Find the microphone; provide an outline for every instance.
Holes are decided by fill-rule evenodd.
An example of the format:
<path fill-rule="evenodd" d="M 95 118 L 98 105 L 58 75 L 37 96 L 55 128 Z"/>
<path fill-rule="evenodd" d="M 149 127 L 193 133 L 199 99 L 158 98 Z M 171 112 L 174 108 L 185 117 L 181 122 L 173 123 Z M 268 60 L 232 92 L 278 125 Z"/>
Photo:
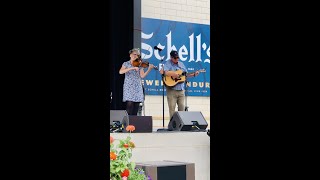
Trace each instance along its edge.
<path fill-rule="evenodd" d="M 157 47 L 158 46 L 154 46 L 154 49 L 161 51 L 162 51 L 162 49 Z"/>

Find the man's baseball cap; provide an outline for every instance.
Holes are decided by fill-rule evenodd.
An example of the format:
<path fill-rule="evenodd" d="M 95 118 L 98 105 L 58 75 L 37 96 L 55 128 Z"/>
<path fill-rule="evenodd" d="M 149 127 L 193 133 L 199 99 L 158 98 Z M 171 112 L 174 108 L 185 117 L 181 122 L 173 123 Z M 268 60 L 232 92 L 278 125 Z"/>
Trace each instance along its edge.
<path fill-rule="evenodd" d="M 173 58 L 179 57 L 178 52 L 174 50 L 170 52 L 170 56 L 175 57 Z"/>

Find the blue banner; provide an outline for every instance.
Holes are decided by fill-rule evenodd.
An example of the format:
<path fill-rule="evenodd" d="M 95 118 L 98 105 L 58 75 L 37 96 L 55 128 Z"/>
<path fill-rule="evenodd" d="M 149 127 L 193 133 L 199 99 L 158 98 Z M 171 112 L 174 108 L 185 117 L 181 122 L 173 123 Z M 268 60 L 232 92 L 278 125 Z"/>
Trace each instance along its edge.
<path fill-rule="evenodd" d="M 162 95 L 163 84 L 160 72 L 158 71 L 162 68 L 162 64 L 171 59 L 170 58 L 170 52 L 174 50 L 178 51 L 180 57 L 179 61 L 182 61 L 185 65 L 189 74 L 198 70 L 202 71 L 197 77 L 187 78 L 186 95 L 191 96 L 210 96 L 210 25 L 199 24 L 180 22 L 146 18 L 142 18 L 141 51 L 141 58 L 158 67 L 159 70 L 153 70 L 144 78 L 143 82 L 145 89 L 145 95 Z M 163 50 L 153 48 L 156 46 Z"/>

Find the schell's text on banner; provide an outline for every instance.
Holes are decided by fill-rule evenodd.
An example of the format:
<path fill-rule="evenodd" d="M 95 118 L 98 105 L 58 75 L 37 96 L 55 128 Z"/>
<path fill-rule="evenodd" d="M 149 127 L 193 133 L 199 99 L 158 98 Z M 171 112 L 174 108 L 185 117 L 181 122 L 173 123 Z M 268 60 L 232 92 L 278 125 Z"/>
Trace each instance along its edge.
<path fill-rule="evenodd" d="M 146 95 L 163 95 L 163 85 L 162 76 L 159 71 L 162 68 L 162 64 L 169 60 L 170 60 L 170 52 L 174 50 L 178 51 L 180 59 L 185 65 L 189 73 L 201 70 L 198 76 L 190 78 L 186 78 L 185 81 L 178 83 L 186 83 L 186 95 L 191 96 L 210 96 L 210 25 L 181 22 L 147 18 L 142 18 L 141 51 L 141 59 L 157 66 L 159 70 L 154 70 L 149 73 L 148 76 L 143 79 L 143 83 Z"/>

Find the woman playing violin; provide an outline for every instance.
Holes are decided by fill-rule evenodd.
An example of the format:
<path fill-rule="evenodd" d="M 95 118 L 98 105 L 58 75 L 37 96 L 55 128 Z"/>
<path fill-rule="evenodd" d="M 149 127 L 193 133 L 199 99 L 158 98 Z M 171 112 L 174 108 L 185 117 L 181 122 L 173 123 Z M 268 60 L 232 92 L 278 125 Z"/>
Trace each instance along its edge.
<path fill-rule="evenodd" d="M 130 56 L 130 60 L 126 61 L 122 64 L 122 66 L 119 71 L 119 74 L 125 74 L 125 77 L 123 87 L 123 102 L 126 102 L 126 108 L 128 115 L 137 115 L 138 110 L 140 102 L 144 102 L 144 97 L 143 88 L 141 80 L 142 79 L 148 75 L 148 73 L 155 67 L 151 64 L 148 64 L 148 68 L 147 71 L 143 71 L 145 66 L 141 66 L 140 51 L 137 47 L 129 51 Z"/>

